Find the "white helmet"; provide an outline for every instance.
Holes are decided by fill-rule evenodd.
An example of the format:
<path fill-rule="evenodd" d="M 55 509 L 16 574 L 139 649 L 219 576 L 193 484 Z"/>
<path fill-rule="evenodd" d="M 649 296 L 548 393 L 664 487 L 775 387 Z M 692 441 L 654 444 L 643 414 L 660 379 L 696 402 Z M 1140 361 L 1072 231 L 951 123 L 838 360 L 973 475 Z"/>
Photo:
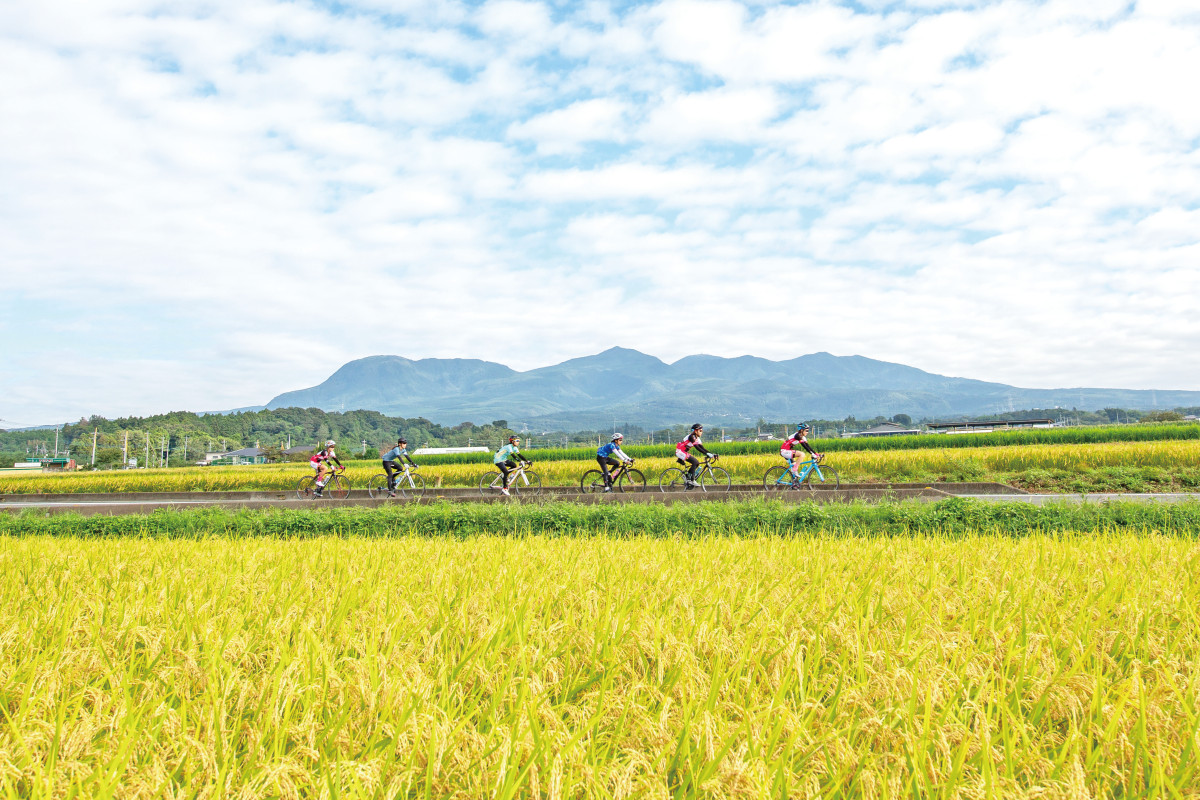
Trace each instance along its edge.
<path fill-rule="evenodd" d="M 331 439 L 332 440 L 327 440 L 326 445 L 327 447 L 331 447 L 335 446 L 335 441 Z"/>
<path fill-rule="evenodd" d="M 614 433 L 611 438 L 611 441 L 623 440 L 624 437 L 622 433 Z"/>

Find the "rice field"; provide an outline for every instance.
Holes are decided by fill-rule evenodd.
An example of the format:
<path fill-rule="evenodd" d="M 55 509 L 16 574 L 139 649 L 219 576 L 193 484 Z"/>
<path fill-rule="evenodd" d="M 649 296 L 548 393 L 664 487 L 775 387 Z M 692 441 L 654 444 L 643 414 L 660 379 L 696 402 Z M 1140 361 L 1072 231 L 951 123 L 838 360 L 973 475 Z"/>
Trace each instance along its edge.
<path fill-rule="evenodd" d="M 1113 442 L 1086 444 L 1044 444 L 967 448 L 931 448 L 919 450 L 876 450 L 832 453 L 827 461 L 839 471 L 844 482 L 880 481 L 995 480 L 1033 470 L 1075 472 L 1105 468 L 1144 468 L 1195 472 L 1200 469 L 1200 440 Z M 271 465 L 123 471 L 0 475 L 0 493 L 17 493 L 280 490 L 291 489 L 303 477 L 312 473 L 307 464 Z M 487 460 L 471 464 L 447 464 L 424 467 L 421 472 L 430 486 L 460 487 L 476 485 L 481 475 L 491 468 Z M 758 483 L 767 468 L 782 462 L 777 454 L 730 455 L 719 461 L 737 483 Z M 537 461 L 534 468 L 548 485 L 575 485 L 590 463 L 577 460 Z M 354 462 L 347 473 L 353 487 L 364 488 L 370 477 L 381 471 L 378 462 Z M 637 464 L 653 484 L 661 471 L 674 464 L 673 457 L 638 458 Z"/>
<path fill-rule="evenodd" d="M 0 536 L 0 792 L 9 797 L 501 797 L 571 798 L 764 797 L 964 798 L 1199 797 L 1200 547 L 1192 536 L 1084 531 L 1009 537 L 977 530 L 958 536 L 851 537 L 832 534 L 676 537 L 547 536 L 245 538 L 216 536 L 188 539 Z"/>

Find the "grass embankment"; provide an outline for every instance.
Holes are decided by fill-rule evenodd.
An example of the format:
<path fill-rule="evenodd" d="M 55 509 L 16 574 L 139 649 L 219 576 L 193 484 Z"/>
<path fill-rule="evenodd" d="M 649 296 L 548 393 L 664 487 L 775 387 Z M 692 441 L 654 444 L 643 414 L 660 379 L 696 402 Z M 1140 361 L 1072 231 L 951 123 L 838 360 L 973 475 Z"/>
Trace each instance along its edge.
<path fill-rule="evenodd" d="M 830 453 L 827 462 L 838 470 L 844 483 L 875 481 L 999 481 L 1040 491 L 1194 491 L 1200 488 L 1200 440 L 1087 444 L 1028 445 L 920 450 L 873 450 Z M 312 470 L 305 464 L 58 474 L 15 475 L 0 477 L 0 492 L 14 493 L 290 490 Z M 420 472 L 430 486 L 473 487 L 491 464 L 424 465 Z M 776 451 L 768 454 L 724 456 L 720 461 L 735 483 L 759 484 L 766 469 L 782 462 Z M 575 485 L 590 463 L 576 460 L 547 461 L 535 456 L 535 468 L 547 485 Z M 347 471 L 352 487 L 363 489 L 370 477 L 380 471 L 378 462 L 358 462 Z M 653 487 L 661 471 L 674 464 L 674 458 L 639 458 L 637 464 Z"/>
<path fill-rule="evenodd" d="M 264 537 L 310 538 L 325 536 L 384 537 L 413 535 L 431 537 L 471 537 L 479 535 L 691 538 L 710 535 L 785 535 L 830 533 L 864 537 L 920 535 L 934 533 L 947 537 L 981 531 L 1014 536 L 1077 530 L 1149 532 L 1192 537 L 1200 534 L 1200 503 L 1152 504 L 1127 503 L 1034 505 L 1022 503 L 995 503 L 952 498 L 934 503 L 902 502 L 829 504 L 789 504 L 766 498 L 758 500 L 676 505 L 584 505 L 567 501 L 538 504 L 439 503 L 417 506 L 236 510 L 218 508 L 163 510 L 144 515 L 85 515 L 28 510 L 13 514 L 0 514 L 0 536 L 52 535 L 82 537 Z"/>
<path fill-rule="evenodd" d="M 0 712 L 0 790 L 11 796 L 546 797 L 977 797 L 1196 796 L 1200 682 L 1200 547 L 1192 538 L 1068 531 L 1015 538 L 962 529 L 957 536 L 851 537 L 819 532 L 812 536 L 586 537 L 209 538 L 190 540 L 0 537 Z M 353 514 L 309 512 L 330 521 L 355 519 Z"/>

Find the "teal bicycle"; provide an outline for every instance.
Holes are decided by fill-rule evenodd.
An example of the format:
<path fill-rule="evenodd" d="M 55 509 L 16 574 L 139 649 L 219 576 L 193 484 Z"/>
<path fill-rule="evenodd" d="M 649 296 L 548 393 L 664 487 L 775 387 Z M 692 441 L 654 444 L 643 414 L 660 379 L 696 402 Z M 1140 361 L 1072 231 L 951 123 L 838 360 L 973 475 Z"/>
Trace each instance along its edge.
<path fill-rule="evenodd" d="M 840 485 L 838 473 L 832 467 L 821 465 L 820 460 L 811 458 L 807 461 L 796 463 L 796 472 L 783 465 L 769 468 L 764 475 L 763 482 L 765 491 L 779 491 L 791 489 L 806 489 L 814 492 L 817 488 L 836 490 Z"/>

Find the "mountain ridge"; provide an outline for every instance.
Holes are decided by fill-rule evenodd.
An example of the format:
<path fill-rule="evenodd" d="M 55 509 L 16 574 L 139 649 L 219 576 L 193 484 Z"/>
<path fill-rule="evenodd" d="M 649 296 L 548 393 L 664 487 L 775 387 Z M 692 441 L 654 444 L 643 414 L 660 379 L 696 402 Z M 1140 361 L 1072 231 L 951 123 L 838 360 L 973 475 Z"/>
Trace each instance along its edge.
<path fill-rule="evenodd" d="M 685 356 L 670 364 L 634 349 L 615 347 L 598 353 L 524 371 L 480 359 L 413 359 L 378 354 L 347 362 L 318 386 L 281 393 L 264 406 L 271 409 L 292 406 L 321 408 L 325 410 L 364 409 L 408 417 L 424 417 L 445 426 L 496 419 L 548 429 L 579 430 L 620 421 L 651 427 L 701 420 L 711 423 L 752 424 L 759 418 L 776 420 L 866 418 L 906 413 L 915 418 L 989 414 L 1016 408 L 1078 407 L 1092 409 L 1112 407 L 1145 409 L 1200 405 L 1200 391 L 1090 388 L 1028 389 L 993 382 L 937 375 L 917 368 L 858 355 L 840 357 L 822 351 L 778 362 L 750 355 L 728 358 L 703 354 Z"/>

